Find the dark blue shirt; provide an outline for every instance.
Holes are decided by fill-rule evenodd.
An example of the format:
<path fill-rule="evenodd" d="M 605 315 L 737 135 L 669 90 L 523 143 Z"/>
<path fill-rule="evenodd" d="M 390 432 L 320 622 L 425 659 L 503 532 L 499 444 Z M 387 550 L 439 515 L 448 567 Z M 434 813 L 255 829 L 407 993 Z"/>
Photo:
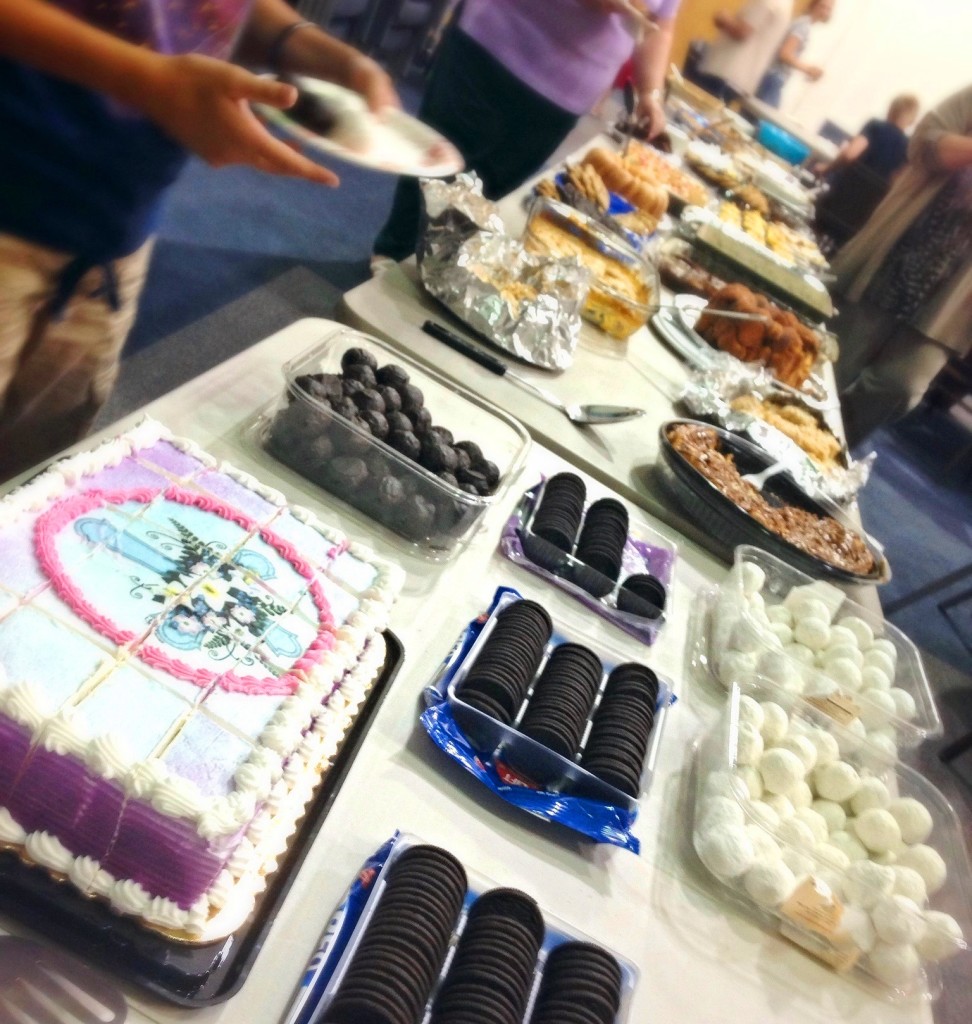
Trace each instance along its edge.
<path fill-rule="evenodd" d="M 899 127 L 886 120 L 872 119 L 865 124 L 860 133 L 868 140 L 868 146 L 859 159 L 862 164 L 884 179 L 889 179 L 907 160 L 908 137 Z"/>

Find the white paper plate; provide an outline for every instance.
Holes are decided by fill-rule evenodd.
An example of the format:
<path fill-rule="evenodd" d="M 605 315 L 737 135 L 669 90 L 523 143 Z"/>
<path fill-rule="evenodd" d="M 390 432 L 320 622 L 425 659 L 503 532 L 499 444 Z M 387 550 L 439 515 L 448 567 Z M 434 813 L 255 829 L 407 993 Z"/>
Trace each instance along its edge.
<path fill-rule="evenodd" d="M 261 117 L 300 143 L 323 154 L 378 171 L 414 177 L 444 177 L 458 173 L 464 166 L 463 158 L 455 147 L 436 131 L 403 111 L 391 109 L 379 117 L 368 110 L 362 96 L 337 84 L 315 78 L 294 76 L 301 89 L 319 96 L 334 106 L 339 120 L 331 135 L 320 135 L 294 121 L 286 111 L 260 104 L 253 105 Z"/>

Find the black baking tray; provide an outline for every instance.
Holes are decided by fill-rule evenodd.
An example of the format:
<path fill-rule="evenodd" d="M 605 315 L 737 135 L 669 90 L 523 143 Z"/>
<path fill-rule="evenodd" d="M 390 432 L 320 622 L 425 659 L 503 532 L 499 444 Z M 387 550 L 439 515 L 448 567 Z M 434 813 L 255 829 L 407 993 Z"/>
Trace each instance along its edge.
<path fill-rule="evenodd" d="M 404 646 L 392 632 L 383 632 L 387 650 L 385 664 L 341 746 L 321 786 L 297 830 L 294 839 L 247 922 L 227 938 L 201 946 L 172 941 L 114 913 L 104 902 L 86 897 L 37 868 L 26 866 L 14 853 L 0 853 L 0 912 L 27 926 L 101 968 L 167 1002 L 192 1009 L 224 1001 L 239 991 L 264 943 L 269 930 L 340 789 L 358 751 L 404 660 Z"/>
<path fill-rule="evenodd" d="M 848 519 L 836 503 L 809 497 L 785 471 L 768 478 L 763 485 L 763 493 L 771 503 L 794 505 L 820 516 L 830 516 L 861 535 L 874 559 L 875 567 L 870 573 L 860 574 L 841 569 L 802 550 L 761 524 L 733 502 L 674 449 L 668 438 L 668 431 L 679 423 L 695 423 L 717 433 L 722 451 L 732 455 L 740 474 L 758 473 L 773 464 L 774 458 L 751 442 L 728 430 L 695 420 L 678 420 L 665 422 L 659 429 L 659 463 L 660 477 L 679 503 L 701 526 L 731 549 L 741 544 L 751 544 L 771 552 L 795 567 L 815 577 L 846 583 L 885 583 L 891 578 L 890 567 L 882 551 Z"/>

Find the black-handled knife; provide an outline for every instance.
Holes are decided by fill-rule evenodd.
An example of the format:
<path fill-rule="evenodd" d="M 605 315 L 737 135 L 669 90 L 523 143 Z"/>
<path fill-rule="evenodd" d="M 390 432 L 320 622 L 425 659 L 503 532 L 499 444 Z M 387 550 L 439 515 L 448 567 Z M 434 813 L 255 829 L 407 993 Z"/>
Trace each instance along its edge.
<path fill-rule="evenodd" d="M 474 361 L 491 372 L 499 376 L 507 375 L 508 367 L 501 360 L 477 347 L 444 326 L 431 320 L 426 320 L 422 326 L 423 331 Z"/>

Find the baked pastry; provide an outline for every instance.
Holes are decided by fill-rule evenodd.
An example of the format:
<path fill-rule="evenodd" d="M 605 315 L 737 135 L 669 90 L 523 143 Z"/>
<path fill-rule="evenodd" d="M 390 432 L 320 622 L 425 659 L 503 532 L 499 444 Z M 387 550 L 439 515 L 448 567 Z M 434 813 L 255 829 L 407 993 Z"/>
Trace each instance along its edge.
<path fill-rule="evenodd" d="M 780 381 L 793 387 L 800 387 L 809 375 L 820 351 L 820 341 L 816 333 L 800 321 L 793 313 L 779 308 L 763 295 L 752 291 L 744 285 L 737 283 L 720 288 L 712 297 L 695 326 L 695 331 L 711 344 L 745 362 L 759 362 L 769 367 Z M 763 316 L 766 320 L 738 320 L 708 314 L 707 310 L 723 310 Z"/>
<path fill-rule="evenodd" d="M 741 412 L 762 420 L 777 429 L 796 443 L 813 461 L 819 468 L 826 471 L 838 466 L 842 448 L 836 436 L 808 408 L 782 398 L 762 400 L 752 395 L 742 395 L 732 400 L 731 406 L 734 411 Z"/>
<path fill-rule="evenodd" d="M 664 188 L 631 171 L 623 162 L 620 155 L 599 146 L 588 152 L 584 159 L 584 165 L 594 169 L 607 187 L 656 221 L 664 215 L 668 206 L 668 197 Z"/>

